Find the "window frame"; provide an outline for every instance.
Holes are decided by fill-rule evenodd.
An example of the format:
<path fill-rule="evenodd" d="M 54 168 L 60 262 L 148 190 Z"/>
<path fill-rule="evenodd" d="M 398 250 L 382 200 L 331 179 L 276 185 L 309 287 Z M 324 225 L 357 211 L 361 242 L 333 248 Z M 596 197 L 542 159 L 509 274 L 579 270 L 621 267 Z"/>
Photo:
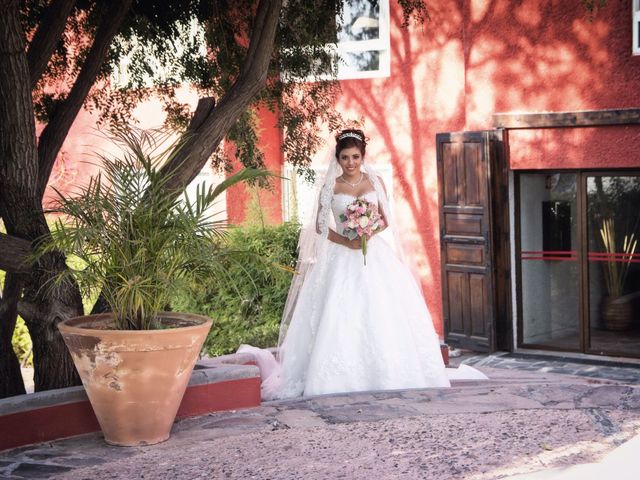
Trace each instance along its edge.
<path fill-rule="evenodd" d="M 640 56 L 640 0 L 633 0 L 632 5 L 632 55 Z"/>
<path fill-rule="evenodd" d="M 516 340 L 516 349 L 531 349 L 560 352 L 572 352 L 581 354 L 596 355 L 621 356 L 627 358 L 640 358 L 640 353 L 633 352 L 617 349 L 609 350 L 592 345 L 592 332 L 589 313 L 590 289 L 588 253 L 587 212 L 587 178 L 598 176 L 632 176 L 640 178 L 640 168 L 581 169 L 525 169 L 515 171 L 514 180 L 514 241 L 513 245 L 515 258 L 516 326 L 517 333 Z M 522 253 L 521 230 L 522 215 L 521 188 L 521 176 L 528 174 L 554 174 L 557 173 L 572 173 L 577 175 L 576 195 L 577 207 L 577 244 L 579 287 L 578 310 L 579 340 L 577 349 L 563 348 L 540 343 L 525 342 L 523 336 L 524 326 L 522 267 Z"/>
<path fill-rule="evenodd" d="M 363 40 L 343 41 L 327 45 L 340 56 L 340 62 L 344 61 L 345 54 L 375 51 L 379 51 L 379 68 L 375 70 L 341 72 L 340 64 L 338 65 L 337 76 L 338 80 L 360 79 L 371 78 L 382 78 L 390 76 L 390 12 L 389 0 L 379 0 L 379 39 Z M 348 8 L 349 0 L 343 0 L 344 8 Z"/>

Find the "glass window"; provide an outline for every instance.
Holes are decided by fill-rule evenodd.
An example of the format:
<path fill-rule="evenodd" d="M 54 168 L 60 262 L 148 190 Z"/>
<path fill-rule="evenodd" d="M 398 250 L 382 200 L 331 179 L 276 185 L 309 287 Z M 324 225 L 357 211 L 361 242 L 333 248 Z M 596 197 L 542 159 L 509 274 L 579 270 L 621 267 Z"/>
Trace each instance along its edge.
<path fill-rule="evenodd" d="M 521 264 L 522 340 L 523 344 L 551 347 L 567 350 L 577 350 L 580 346 L 579 323 L 579 292 L 577 242 L 577 174 L 563 173 L 540 174 L 520 174 L 520 230 Z"/>
<path fill-rule="evenodd" d="M 342 27 L 339 33 L 338 38 L 339 42 L 355 41 L 380 39 L 380 2 L 372 2 L 368 0 L 362 0 L 348 1 L 344 2 L 342 19 L 338 17 L 338 22 Z"/>
<path fill-rule="evenodd" d="M 343 15 L 337 17 L 337 22 L 340 26 L 337 41 L 335 48 L 340 59 L 337 66 L 338 79 L 346 79 L 381 77 L 390 76 L 390 60 L 389 51 L 390 47 L 389 30 L 389 0 L 381 0 L 374 2 L 367 0 L 345 0 L 343 4 Z"/>
<path fill-rule="evenodd" d="M 640 174 L 636 172 L 576 172 L 523 173 L 519 175 L 520 276 L 519 306 L 520 319 L 519 346 L 578 351 L 595 354 L 640 357 L 640 208 Z"/>
<path fill-rule="evenodd" d="M 587 204 L 589 285 L 588 283 L 589 306 L 590 350 L 600 353 L 640 354 L 640 249 L 638 245 L 640 234 L 640 177 L 628 175 L 612 176 L 594 176 L 587 176 Z"/>

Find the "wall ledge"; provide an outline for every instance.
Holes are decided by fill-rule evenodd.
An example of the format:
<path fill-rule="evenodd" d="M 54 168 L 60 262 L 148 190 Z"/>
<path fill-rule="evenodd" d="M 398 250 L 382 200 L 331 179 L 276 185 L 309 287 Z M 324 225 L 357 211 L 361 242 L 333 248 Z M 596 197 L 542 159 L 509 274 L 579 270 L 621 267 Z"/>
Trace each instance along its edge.
<path fill-rule="evenodd" d="M 525 113 L 497 113 L 493 115 L 493 124 L 494 128 L 517 129 L 550 128 L 567 127 L 586 127 L 616 125 L 635 125 L 640 124 L 640 108 L 625 108 L 621 109 L 589 110 L 578 111 Z"/>

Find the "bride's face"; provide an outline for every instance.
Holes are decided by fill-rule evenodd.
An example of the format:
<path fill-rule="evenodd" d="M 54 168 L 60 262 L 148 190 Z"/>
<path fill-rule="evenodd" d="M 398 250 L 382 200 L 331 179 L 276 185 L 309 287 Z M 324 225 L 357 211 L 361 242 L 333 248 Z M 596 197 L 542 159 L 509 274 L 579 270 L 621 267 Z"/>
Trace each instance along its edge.
<path fill-rule="evenodd" d="M 362 166 L 363 158 L 362 153 L 358 147 L 353 146 L 348 148 L 342 149 L 339 154 L 338 161 L 343 170 L 344 175 L 347 177 L 359 175 L 361 164 Z"/>

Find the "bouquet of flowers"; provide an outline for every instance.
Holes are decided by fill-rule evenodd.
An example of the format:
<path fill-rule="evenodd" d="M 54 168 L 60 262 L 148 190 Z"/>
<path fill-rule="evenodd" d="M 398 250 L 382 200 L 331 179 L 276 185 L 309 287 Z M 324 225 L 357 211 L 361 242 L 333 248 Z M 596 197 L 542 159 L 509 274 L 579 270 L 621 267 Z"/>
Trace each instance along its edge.
<path fill-rule="evenodd" d="M 345 213 L 340 215 L 340 220 L 343 224 L 344 228 L 343 233 L 349 240 L 353 240 L 359 237 L 361 240 L 361 248 L 364 259 L 364 263 L 366 266 L 367 238 L 377 231 L 384 227 L 384 222 L 376 204 L 368 201 L 363 197 L 358 197 L 352 203 L 347 206 Z"/>

